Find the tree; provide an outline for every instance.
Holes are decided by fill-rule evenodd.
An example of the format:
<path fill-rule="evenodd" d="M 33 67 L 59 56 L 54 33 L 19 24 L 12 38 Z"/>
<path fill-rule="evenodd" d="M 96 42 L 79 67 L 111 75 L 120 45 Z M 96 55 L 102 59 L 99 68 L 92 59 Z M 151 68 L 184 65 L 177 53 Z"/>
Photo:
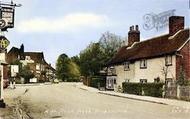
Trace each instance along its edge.
<path fill-rule="evenodd" d="M 32 78 L 34 78 L 34 75 L 32 71 L 31 73 L 30 67 L 27 65 L 25 66 L 24 67 L 20 69 L 19 76 L 24 78 L 25 79 L 25 83 L 29 83 L 29 80 Z"/>
<path fill-rule="evenodd" d="M 119 48 L 123 46 L 123 42 L 124 42 L 121 37 L 111 33 L 107 32 L 100 37 L 100 38 L 99 42 L 95 43 L 91 43 L 87 48 L 80 53 L 80 58 L 79 56 L 80 64 L 79 62 L 80 66 L 81 74 L 84 76 L 92 76 L 99 75 L 99 72 L 105 65 L 114 55 L 118 50 Z"/>
<path fill-rule="evenodd" d="M 84 51 L 80 53 L 80 66 L 81 74 L 85 76 L 90 76 L 97 75 L 99 72 L 104 62 L 103 61 L 103 56 L 104 58 L 102 50 L 99 44 L 100 43 L 91 43 Z"/>
<path fill-rule="evenodd" d="M 65 54 L 61 54 L 58 59 L 57 61 L 56 68 L 56 72 L 57 78 L 63 81 L 70 81 L 68 82 L 77 81 L 79 79 L 80 75 L 80 71 L 79 67 L 76 62 L 80 63 L 76 60 L 78 60 L 77 57 L 72 57 L 71 59 Z"/>
<path fill-rule="evenodd" d="M 63 81 L 69 78 L 69 73 L 68 75 L 69 69 L 68 65 L 70 61 L 69 57 L 65 54 L 61 54 L 58 58 L 57 60 L 56 67 L 56 74 L 57 78 Z"/>
<path fill-rule="evenodd" d="M 109 32 L 105 32 L 100 38 L 99 43 L 103 51 L 105 58 L 104 57 L 105 61 L 105 62 L 109 61 L 114 55 L 118 50 L 120 48 L 124 45 L 124 41 L 123 38 L 122 38 L 119 36 Z"/>

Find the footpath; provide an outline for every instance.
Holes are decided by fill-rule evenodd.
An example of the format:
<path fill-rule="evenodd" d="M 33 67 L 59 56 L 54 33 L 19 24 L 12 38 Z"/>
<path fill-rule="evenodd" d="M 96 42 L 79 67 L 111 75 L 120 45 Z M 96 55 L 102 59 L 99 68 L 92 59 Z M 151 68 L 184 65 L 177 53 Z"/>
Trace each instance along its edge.
<path fill-rule="evenodd" d="M 85 90 L 86 90 L 90 92 L 98 93 L 106 95 L 114 96 L 122 98 L 133 99 L 133 100 L 144 101 L 154 103 L 160 104 L 167 105 L 175 106 L 187 109 L 187 108 L 190 109 L 190 102 L 186 101 L 179 100 L 173 99 L 161 98 L 146 96 L 141 96 L 129 94 L 122 93 L 111 91 L 101 91 L 95 88 L 90 87 L 86 86 L 81 83 L 77 83 L 74 85 L 80 89 Z"/>

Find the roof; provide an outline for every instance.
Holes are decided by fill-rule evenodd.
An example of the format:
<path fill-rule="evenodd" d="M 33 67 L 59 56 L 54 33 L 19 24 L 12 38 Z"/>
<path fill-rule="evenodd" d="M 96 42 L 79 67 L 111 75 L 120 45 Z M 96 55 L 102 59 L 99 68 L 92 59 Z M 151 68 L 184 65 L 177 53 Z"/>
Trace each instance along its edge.
<path fill-rule="evenodd" d="M 121 63 L 126 61 L 130 61 L 135 60 L 152 58 L 174 53 L 188 40 L 190 30 L 188 29 L 183 29 L 185 30 L 181 30 L 175 34 L 176 35 L 171 36 L 168 34 L 153 38 L 146 40 L 141 42 L 135 43 L 130 47 L 128 46 L 124 46 L 118 50 L 118 51 L 115 55 L 108 63 L 108 65 L 111 65 Z"/>
<path fill-rule="evenodd" d="M 31 59 L 38 63 L 40 63 L 44 62 L 44 56 L 43 52 L 24 52 L 25 57 L 26 56 L 30 56 Z"/>
<path fill-rule="evenodd" d="M 8 53 L 20 53 L 20 49 L 16 48 L 17 47 L 12 47 Z"/>

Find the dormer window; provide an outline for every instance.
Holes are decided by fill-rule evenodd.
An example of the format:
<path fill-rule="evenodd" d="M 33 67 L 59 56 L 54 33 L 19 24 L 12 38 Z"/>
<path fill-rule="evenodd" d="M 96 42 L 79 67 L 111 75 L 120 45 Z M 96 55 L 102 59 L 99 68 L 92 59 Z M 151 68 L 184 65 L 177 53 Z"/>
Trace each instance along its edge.
<path fill-rule="evenodd" d="M 167 57 L 166 55 L 165 62 L 166 67 L 167 66 L 171 66 L 172 64 L 172 56 L 168 55 Z"/>
<path fill-rule="evenodd" d="M 148 60 L 144 59 L 140 61 L 140 69 L 146 69 L 147 67 L 147 61 Z"/>
<path fill-rule="evenodd" d="M 129 67 L 130 63 L 129 62 L 125 62 L 124 65 L 124 71 L 129 71 L 130 69 L 130 65 Z"/>

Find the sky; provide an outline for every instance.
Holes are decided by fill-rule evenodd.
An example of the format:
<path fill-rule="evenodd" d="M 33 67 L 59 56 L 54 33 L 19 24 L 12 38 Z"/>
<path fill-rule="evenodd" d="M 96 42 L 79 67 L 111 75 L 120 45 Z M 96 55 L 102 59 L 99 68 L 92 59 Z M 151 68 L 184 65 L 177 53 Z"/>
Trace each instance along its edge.
<path fill-rule="evenodd" d="M 185 16 L 185 22 L 186 27 L 190 26 L 190 15 L 189 0 L 13 0 L 17 3 L 23 4 L 21 8 L 16 8 L 15 25 L 15 29 L 10 29 L 5 34 L 10 41 L 9 49 L 14 46 L 19 47 L 23 43 L 25 47 L 25 51 L 38 52 L 44 52 L 45 57 L 46 61 L 54 66 L 59 55 L 65 53 L 70 57 L 77 55 L 83 50 L 92 42 L 97 42 L 103 33 L 107 31 L 114 33 L 123 37 L 127 37 L 127 34 L 130 26 L 135 25 L 139 25 L 140 30 L 141 34 L 141 40 L 143 40 L 163 34 L 168 33 L 168 29 L 167 26 L 162 29 L 158 30 L 154 29 L 148 30 L 143 29 L 144 22 L 143 17 L 147 14 L 158 14 L 170 10 L 175 9 L 175 15 Z M 5 2 L 9 2 L 11 0 L 2 0 Z"/>

